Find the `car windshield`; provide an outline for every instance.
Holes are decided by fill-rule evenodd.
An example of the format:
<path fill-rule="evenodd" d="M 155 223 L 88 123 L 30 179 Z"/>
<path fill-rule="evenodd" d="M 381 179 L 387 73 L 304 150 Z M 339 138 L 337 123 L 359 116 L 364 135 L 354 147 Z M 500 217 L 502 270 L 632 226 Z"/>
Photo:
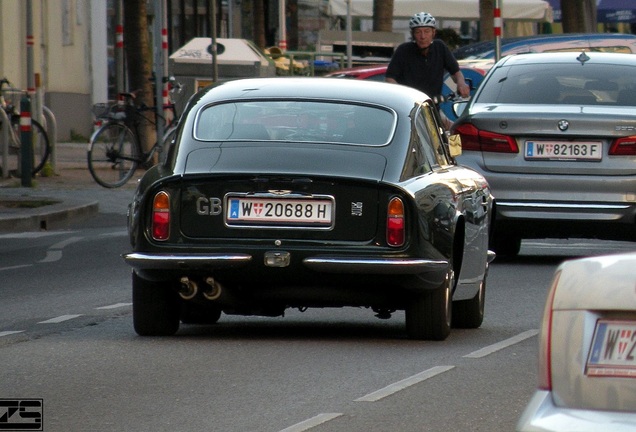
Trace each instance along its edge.
<path fill-rule="evenodd" d="M 565 64 L 526 64 L 500 68 L 494 72 L 476 99 L 474 103 L 547 104 L 571 104 L 621 106 L 636 106 L 636 71 L 634 67 L 615 65 L 610 68 L 607 64 L 582 64 L 577 62 Z"/>
<path fill-rule="evenodd" d="M 207 106 L 199 112 L 195 127 L 195 136 L 198 140 L 209 141 L 226 141 L 230 140 L 247 141 L 280 141 L 359 144 L 376 146 L 387 144 L 392 136 L 396 118 L 392 112 L 378 107 L 338 102 L 283 100 L 264 100 L 262 101 L 246 101 L 223 103 Z"/>

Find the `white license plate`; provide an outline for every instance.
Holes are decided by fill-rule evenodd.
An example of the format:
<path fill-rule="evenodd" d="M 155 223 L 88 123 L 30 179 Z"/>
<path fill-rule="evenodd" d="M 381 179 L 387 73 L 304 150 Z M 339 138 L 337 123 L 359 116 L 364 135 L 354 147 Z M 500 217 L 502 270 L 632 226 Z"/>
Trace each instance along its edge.
<path fill-rule="evenodd" d="M 329 199 L 304 199 L 282 198 L 236 197 L 229 197 L 226 214 L 227 225 L 270 225 L 312 227 L 331 227 L 333 218 L 333 201 Z"/>
<path fill-rule="evenodd" d="M 632 321 L 623 321 L 599 320 L 597 323 L 586 367 L 586 375 L 591 376 L 631 377 L 636 378 L 636 322 Z"/>
<path fill-rule="evenodd" d="M 584 142 L 579 141 L 575 142 L 551 141 L 525 141 L 525 159 L 532 160 L 568 160 L 599 161 L 602 159 L 602 153 L 603 147 L 602 142 L 598 141 Z"/>

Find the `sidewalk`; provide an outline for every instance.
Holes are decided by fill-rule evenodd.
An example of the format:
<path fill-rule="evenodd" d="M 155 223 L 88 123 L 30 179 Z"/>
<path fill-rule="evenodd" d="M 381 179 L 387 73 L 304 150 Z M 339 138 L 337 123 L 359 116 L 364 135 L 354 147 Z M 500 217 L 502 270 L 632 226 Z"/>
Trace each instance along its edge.
<path fill-rule="evenodd" d="M 21 177 L 0 178 L 0 233 L 48 230 L 63 226 L 74 218 L 82 218 L 101 213 L 126 214 L 128 204 L 132 199 L 138 178 L 145 172 L 140 169 L 130 181 L 121 188 L 113 189 L 103 188 L 94 181 L 88 170 L 86 158 L 87 143 L 57 143 L 55 158 L 56 162 L 55 174 L 45 177 L 39 175 L 32 179 L 32 187 L 21 187 Z M 10 156 L 13 158 L 11 168 L 17 165 L 16 156 Z"/>

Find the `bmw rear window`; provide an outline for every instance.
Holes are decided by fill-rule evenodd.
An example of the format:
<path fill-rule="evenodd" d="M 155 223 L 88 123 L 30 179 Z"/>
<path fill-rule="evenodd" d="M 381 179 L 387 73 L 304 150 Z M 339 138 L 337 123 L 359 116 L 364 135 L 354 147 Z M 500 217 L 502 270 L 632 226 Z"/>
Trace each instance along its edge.
<path fill-rule="evenodd" d="M 565 64 L 526 64 L 500 68 L 495 70 L 483 87 L 475 102 L 479 103 L 540 104 L 563 104 L 625 106 L 636 106 L 636 68 L 627 66 L 599 64 L 583 64 L 577 62 Z"/>
<path fill-rule="evenodd" d="M 394 113 L 381 107 L 339 102 L 284 100 L 271 100 L 255 101 L 244 101 L 221 103 L 207 106 L 199 112 L 195 125 L 195 138 L 204 141 L 278 141 L 352 144 L 378 146 L 387 144 L 392 137 L 396 122 Z"/>

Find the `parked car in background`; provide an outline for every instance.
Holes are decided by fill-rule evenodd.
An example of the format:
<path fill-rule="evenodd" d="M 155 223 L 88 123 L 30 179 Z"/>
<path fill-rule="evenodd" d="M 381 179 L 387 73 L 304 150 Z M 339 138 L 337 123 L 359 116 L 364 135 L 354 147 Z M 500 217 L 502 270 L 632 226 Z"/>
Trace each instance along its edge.
<path fill-rule="evenodd" d="M 349 78 L 362 80 L 385 81 L 385 75 L 388 64 L 378 64 L 341 69 L 327 74 L 324 76 L 334 78 Z M 480 84 L 484 76 L 492 65 L 492 63 L 476 63 L 469 65 L 460 65 L 463 74 L 470 84 L 472 89 L 471 93 L 472 95 L 479 84 Z M 443 91 L 443 95 L 427 95 L 434 98 L 443 97 L 442 100 L 456 91 L 456 86 L 449 74 L 447 72 L 444 78 Z M 439 109 L 453 122 L 457 117 L 452 109 L 452 101 L 444 101 L 439 104 Z"/>
<path fill-rule="evenodd" d="M 410 338 L 440 340 L 448 337 L 451 326 L 478 328 L 483 320 L 487 270 L 494 255 L 487 250 L 493 199 L 484 177 L 471 169 L 456 165 L 436 107 L 425 94 L 410 88 L 386 83 L 325 78 L 262 78 L 230 81 L 209 87 L 191 98 L 166 164 L 153 166 L 143 177 L 130 206 L 128 227 L 133 251 L 124 258 L 134 269 L 132 281 L 134 328 L 141 335 L 167 335 L 177 332 L 180 320 L 187 323 L 214 323 L 224 314 L 282 316 L 287 308 L 356 306 L 370 308 L 381 318 L 389 318 L 395 310 L 405 310 L 406 332 Z"/>
<path fill-rule="evenodd" d="M 636 56 L 619 54 L 566 52 L 560 53 L 521 54 L 504 58 L 494 66 L 470 101 L 457 103 L 454 108 L 463 111 L 451 131 L 461 136 L 463 154 L 456 160 L 462 164 L 476 169 L 486 177 L 496 198 L 496 221 L 494 230 L 493 247 L 498 254 L 511 255 L 518 253 L 522 238 L 587 238 L 636 240 Z"/>
<path fill-rule="evenodd" d="M 552 431 L 588 432 L 597 431 L 636 431 L 636 318 L 636 252 L 566 261 L 557 269 L 547 297 L 539 338 L 538 388 L 518 422 L 517 430 L 523 432 Z"/>
<path fill-rule="evenodd" d="M 501 57 L 514 54 L 565 51 L 611 52 L 635 54 L 636 50 L 636 35 L 615 33 L 567 33 L 563 34 L 550 34 L 508 38 L 501 38 Z M 460 47 L 453 51 L 454 56 L 459 60 L 495 59 L 495 42 L 490 40 Z"/>

